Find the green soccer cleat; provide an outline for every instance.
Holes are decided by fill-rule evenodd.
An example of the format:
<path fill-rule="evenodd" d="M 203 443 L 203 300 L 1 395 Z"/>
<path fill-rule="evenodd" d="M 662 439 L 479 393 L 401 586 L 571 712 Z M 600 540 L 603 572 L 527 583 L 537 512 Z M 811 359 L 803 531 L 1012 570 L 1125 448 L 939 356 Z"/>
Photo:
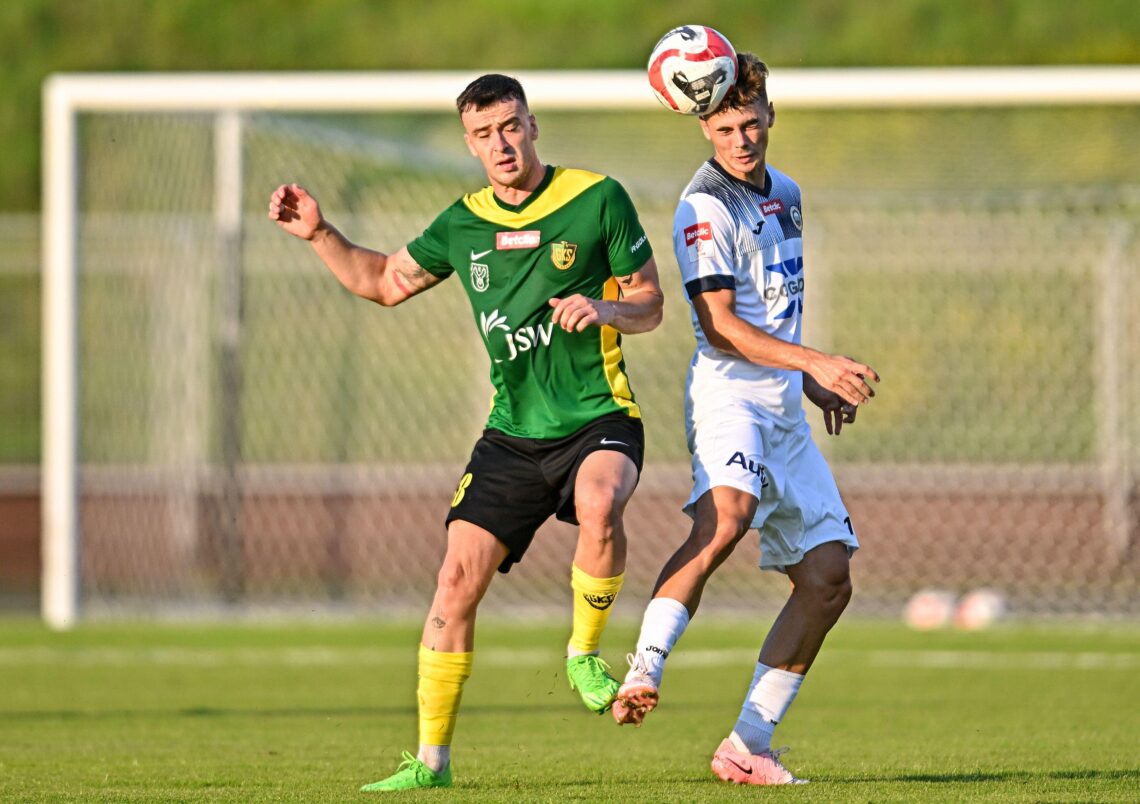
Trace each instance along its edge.
<path fill-rule="evenodd" d="M 609 709 L 621 684 L 608 674 L 609 665 L 595 655 L 587 654 L 568 658 L 566 664 L 566 671 L 571 690 L 577 690 L 584 704 L 592 711 L 600 715 Z"/>
<path fill-rule="evenodd" d="M 406 751 L 402 753 L 403 761 L 398 767 L 396 773 L 380 781 L 364 785 L 360 788 L 360 792 L 389 792 L 439 787 L 450 787 L 453 783 L 450 763 L 442 772 L 437 773 L 410 753 Z"/>

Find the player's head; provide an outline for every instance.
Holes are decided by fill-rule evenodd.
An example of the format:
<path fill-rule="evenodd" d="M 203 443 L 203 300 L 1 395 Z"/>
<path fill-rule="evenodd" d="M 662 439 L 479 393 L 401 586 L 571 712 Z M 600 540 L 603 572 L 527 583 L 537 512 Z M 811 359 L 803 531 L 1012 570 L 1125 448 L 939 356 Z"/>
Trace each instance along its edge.
<path fill-rule="evenodd" d="M 468 108 L 479 110 L 504 101 L 519 100 L 525 108 L 527 101 L 522 85 L 517 79 L 505 75 L 492 73 L 483 75 L 471 82 L 457 98 L 456 102 L 457 110 L 461 116 Z"/>
<path fill-rule="evenodd" d="M 464 127 L 464 138 L 470 152 L 480 160 L 493 186 L 518 188 L 533 184 L 536 178 L 544 170 L 535 151 L 534 143 L 538 136 L 538 128 L 534 116 L 530 113 L 524 90 L 518 80 L 501 74 L 486 74 L 470 83 L 457 98 L 456 106 Z"/>
<path fill-rule="evenodd" d="M 759 104 L 763 109 L 769 106 L 766 83 L 769 72 L 767 65 L 752 53 L 742 52 L 737 54 L 737 79 L 712 114 L 701 116 L 706 120 L 716 114 L 731 110 L 737 110 Z"/>
<path fill-rule="evenodd" d="M 737 81 L 714 111 L 700 118 L 700 124 L 703 132 L 713 145 L 716 161 L 730 173 L 744 180 L 762 180 L 768 143 L 768 131 L 774 123 L 775 111 L 767 96 L 766 83 L 769 68 L 752 53 L 739 53 Z"/>

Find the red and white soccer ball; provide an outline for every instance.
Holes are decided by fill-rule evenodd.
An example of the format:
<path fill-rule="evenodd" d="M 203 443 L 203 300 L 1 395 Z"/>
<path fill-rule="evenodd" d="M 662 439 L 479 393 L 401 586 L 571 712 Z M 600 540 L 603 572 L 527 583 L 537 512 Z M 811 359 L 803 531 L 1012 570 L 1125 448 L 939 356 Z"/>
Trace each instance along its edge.
<path fill-rule="evenodd" d="M 735 50 L 726 37 L 710 27 L 698 25 L 684 25 L 671 30 L 661 38 L 653 50 L 648 63 L 648 79 L 658 100 L 669 109 L 685 115 L 705 115 L 715 110 L 735 82 L 737 75 L 737 59 Z"/>

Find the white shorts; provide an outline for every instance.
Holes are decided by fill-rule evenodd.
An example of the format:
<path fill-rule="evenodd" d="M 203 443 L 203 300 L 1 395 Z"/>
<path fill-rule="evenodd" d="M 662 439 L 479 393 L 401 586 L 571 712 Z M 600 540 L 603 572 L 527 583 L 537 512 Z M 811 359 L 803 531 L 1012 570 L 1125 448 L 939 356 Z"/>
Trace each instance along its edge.
<path fill-rule="evenodd" d="M 696 417 L 688 410 L 688 444 L 692 455 L 693 491 L 683 510 L 692 518 L 697 500 L 715 486 L 728 486 L 752 494 L 760 501 L 751 525 L 760 532 L 760 568 L 781 571 L 800 562 L 806 552 L 824 543 L 836 541 L 846 544 L 851 555 L 859 546 L 851 521 L 828 465 L 812 439 L 810 428 L 804 420 L 791 430 L 776 425 L 761 413 L 761 408 L 744 400 L 722 400 Z"/>

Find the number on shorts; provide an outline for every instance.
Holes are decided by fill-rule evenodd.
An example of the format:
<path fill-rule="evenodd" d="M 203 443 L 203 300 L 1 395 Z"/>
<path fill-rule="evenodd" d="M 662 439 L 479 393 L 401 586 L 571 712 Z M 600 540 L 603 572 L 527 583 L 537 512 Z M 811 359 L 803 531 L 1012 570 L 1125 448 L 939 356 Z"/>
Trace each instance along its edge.
<path fill-rule="evenodd" d="M 466 489 L 468 488 L 472 481 L 472 473 L 466 473 L 461 479 L 458 486 L 452 501 L 451 506 L 453 508 L 459 505 L 464 498 Z"/>
<path fill-rule="evenodd" d="M 847 527 L 850 534 L 854 536 L 854 532 L 850 516 L 846 516 L 843 521 Z"/>

